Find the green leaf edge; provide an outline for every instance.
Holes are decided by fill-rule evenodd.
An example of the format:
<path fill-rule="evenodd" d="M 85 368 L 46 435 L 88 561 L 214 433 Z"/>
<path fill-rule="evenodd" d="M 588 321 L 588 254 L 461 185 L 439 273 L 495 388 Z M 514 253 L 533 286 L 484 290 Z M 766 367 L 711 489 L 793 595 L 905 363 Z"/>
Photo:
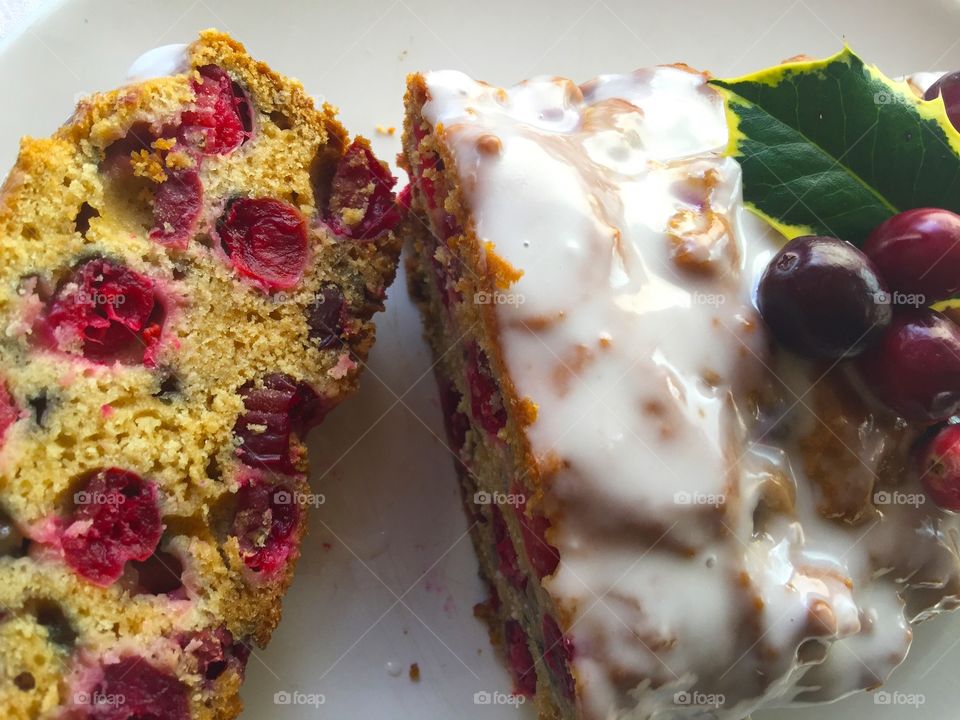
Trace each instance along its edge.
<path fill-rule="evenodd" d="M 751 108 L 755 104 L 739 95 L 727 86 L 742 83 L 757 83 L 775 86 L 784 80 L 788 75 L 818 71 L 828 65 L 839 62 L 849 65 L 855 58 L 875 81 L 882 83 L 890 93 L 899 97 L 901 103 L 911 105 L 923 119 L 932 120 L 938 124 L 943 131 L 954 153 L 960 156 L 960 134 L 948 118 L 944 104 L 941 97 L 929 101 L 917 96 L 905 80 L 897 81 L 888 77 L 876 66 L 865 63 L 846 43 L 842 50 L 824 59 L 804 60 L 787 62 L 734 78 L 724 79 L 712 79 L 707 82 L 722 95 L 729 134 L 728 141 L 724 154 L 734 159 L 741 157 L 740 143 L 748 137 L 739 129 L 739 118 L 732 106 L 736 104 Z M 813 233 L 812 227 L 785 223 L 760 210 L 753 202 L 743 201 L 746 208 L 789 239 Z M 878 196 L 884 204 L 890 206 L 894 213 L 900 211 L 883 198 Z M 863 183 L 869 190 L 874 190 Z"/>

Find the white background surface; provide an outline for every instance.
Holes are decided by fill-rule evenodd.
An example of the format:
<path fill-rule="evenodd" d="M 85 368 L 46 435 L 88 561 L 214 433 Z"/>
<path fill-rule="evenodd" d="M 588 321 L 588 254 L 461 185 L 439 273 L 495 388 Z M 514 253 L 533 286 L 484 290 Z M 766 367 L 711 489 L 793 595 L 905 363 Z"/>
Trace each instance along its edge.
<path fill-rule="evenodd" d="M 278 70 L 301 78 L 310 92 L 339 105 L 349 130 L 371 136 L 381 157 L 393 159 L 400 140 L 375 134 L 375 124 L 400 127 L 405 74 L 418 69 L 453 67 L 501 85 L 535 74 L 564 74 L 583 81 L 596 74 L 679 60 L 721 75 L 741 74 L 798 53 L 825 55 L 838 50 L 845 37 L 858 52 L 892 75 L 911 71 L 960 68 L 960 0 L 754 2 L 602 0 L 486 1 L 473 3 L 421 0 L 272 1 L 230 0 L 13 0 L 0 3 L 0 168 L 13 163 L 19 135 L 48 135 L 71 111 L 76 95 L 119 84 L 128 65 L 143 51 L 161 44 L 190 40 L 197 30 L 211 26 L 230 32 Z M 471 610 L 482 594 L 447 451 L 441 444 L 442 429 L 428 357 L 402 278 L 393 288 L 360 394 L 330 416 L 312 438 L 313 484 L 328 500 L 316 513 L 281 624 L 270 647 L 251 658 L 244 694 L 247 720 L 327 718 L 358 720 L 531 718 L 530 708 L 476 706 L 474 692 L 509 690 L 509 683 Z M 956 718 L 960 698 L 960 619 L 940 619 L 918 630 L 915 650 L 888 689 L 922 696 L 922 706 L 876 704 L 874 696 L 861 696 L 821 709 L 764 713 L 755 720 Z M 323 706 L 275 705 L 274 694 L 283 691 L 324 695 Z M 409 681 L 406 669 L 416 661 L 422 674 L 419 684 Z"/>

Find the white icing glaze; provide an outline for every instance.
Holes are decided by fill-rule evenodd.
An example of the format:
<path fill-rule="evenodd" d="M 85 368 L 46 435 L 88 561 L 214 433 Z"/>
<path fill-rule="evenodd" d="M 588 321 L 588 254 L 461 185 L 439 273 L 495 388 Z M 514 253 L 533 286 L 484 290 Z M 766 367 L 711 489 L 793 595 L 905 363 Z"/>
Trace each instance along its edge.
<path fill-rule="evenodd" d="M 783 238 L 742 209 L 739 164 L 721 154 L 728 135 L 721 101 L 698 74 L 665 66 L 621 76 L 604 76 L 582 86 L 561 78 L 537 78 L 502 91 L 451 71 L 429 73 L 425 119 L 442 127 L 479 234 L 524 275 L 509 291 L 523 295 L 524 303 L 496 305 L 505 362 L 518 391 L 540 407 L 528 436 L 538 461 L 558 460 L 544 505 L 554 524 L 548 537 L 561 553 L 559 570 L 544 584 L 570 619 L 580 708 L 585 719 L 697 716 L 704 709 L 676 704 L 678 690 L 725 696 L 719 717 L 738 719 L 760 707 L 828 700 L 880 684 L 903 658 L 910 644 L 909 619 L 958 589 L 957 526 L 931 505 L 891 505 L 857 525 L 823 517 L 817 508 L 825 499 L 805 472 L 800 439 L 828 431 L 810 407 L 821 371 L 772 350 L 752 303 L 759 274 Z M 690 272 L 671 259 L 670 221 L 682 216 L 707 223 L 711 211 L 722 229 L 711 272 Z M 893 438 L 871 420 L 861 425 L 843 481 L 874 477 L 883 456 L 894 451 Z M 780 422 L 771 433 L 769 419 L 752 417 L 748 398 L 771 388 Z M 764 498 L 773 497 L 783 487 L 796 501 L 755 513 Z M 558 386 L 555 370 L 578 360 L 575 381 Z M 491 134 L 500 139 L 500 153 L 478 150 L 478 140 Z M 903 492 L 920 493 L 916 480 L 905 478 Z"/>
<path fill-rule="evenodd" d="M 186 44 L 171 44 L 152 49 L 139 57 L 131 66 L 127 72 L 127 81 L 131 83 L 144 81 L 155 78 L 176 75 L 186 72 L 189 67 Z"/>

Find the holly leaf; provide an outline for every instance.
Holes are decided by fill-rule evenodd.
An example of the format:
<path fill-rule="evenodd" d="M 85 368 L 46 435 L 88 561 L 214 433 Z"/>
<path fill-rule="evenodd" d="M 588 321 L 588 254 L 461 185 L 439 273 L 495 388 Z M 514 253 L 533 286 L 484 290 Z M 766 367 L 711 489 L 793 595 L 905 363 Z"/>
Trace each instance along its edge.
<path fill-rule="evenodd" d="M 873 228 L 888 217 L 906 209 L 930 206 L 960 212 L 960 134 L 952 127 L 940 98 L 928 102 L 916 96 L 906 82 L 890 80 L 874 66 L 866 65 L 850 48 L 846 48 L 828 59 L 786 63 L 738 78 L 710 81 L 725 97 L 730 135 L 727 154 L 738 160 L 743 170 L 743 193 L 746 206 L 790 238 L 808 234 L 835 236 L 860 246 Z"/>

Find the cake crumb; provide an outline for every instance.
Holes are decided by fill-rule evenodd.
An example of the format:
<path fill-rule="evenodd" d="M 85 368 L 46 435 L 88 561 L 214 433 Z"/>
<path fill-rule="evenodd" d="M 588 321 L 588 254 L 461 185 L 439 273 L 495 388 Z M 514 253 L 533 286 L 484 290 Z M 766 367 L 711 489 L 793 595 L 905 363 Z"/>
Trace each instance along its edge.
<path fill-rule="evenodd" d="M 381 135 L 390 136 L 395 136 L 396 128 L 392 126 L 386 126 L 378 124 L 375 127 L 377 133 Z"/>
<path fill-rule="evenodd" d="M 409 670 L 409 677 L 412 682 L 420 682 L 420 671 L 418 663 L 411 663 Z"/>

